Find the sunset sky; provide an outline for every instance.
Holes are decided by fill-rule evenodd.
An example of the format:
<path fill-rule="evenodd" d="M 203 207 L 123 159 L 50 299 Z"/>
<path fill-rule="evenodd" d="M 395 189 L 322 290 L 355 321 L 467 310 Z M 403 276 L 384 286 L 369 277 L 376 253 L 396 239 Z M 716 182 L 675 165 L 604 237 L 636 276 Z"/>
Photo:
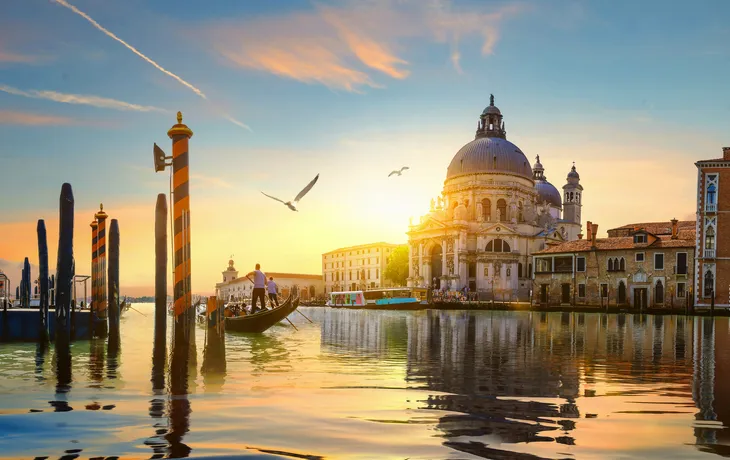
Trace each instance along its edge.
<path fill-rule="evenodd" d="M 154 141 L 171 155 L 171 143 L 166 134 L 179 110 L 194 133 L 190 146 L 193 291 L 211 292 L 231 254 L 242 272 L 260 261 L 264 271 L 321 273 L 321 253 L 343 246 L 379 241 L 405 242 L 409 217 L 422 215 L 442 188 L 448 163 L 462 145 L 472 140 L 478 117 L 493 93 L 506 121 L 507 137 L 533 159 L 539 153 L 548 180 L 560 188 L 574 160 L 585 188 L 583 218 L 599 223 L 599 231 L 632 222 L 693 218 L 696 181 L 695 160 L 719 157 L 730 142 L 730 2 L 612 1 L 361 0 L 312 2 L 295 0 L 182 2 L 178 0 L 108 2 L 100 0 L 3 0 L 0 5 L 0 265 L 15 280 L 24 256 L 37 265 L 36 219 L 47 219 L 52 269 L 57 245 L 59 192 L 63 181 L 73 185 L 76 201 L 75 250 L 78 274 L 90 272 L 90 222 L 101 201 L 110 217 L 120 219 L 122 294 L 152 294 L 155 195 L 168 191 L 169 172 L 154 173 L 151 154 Z M 294 213 L 262 195 L 261 191 L 289 200 L 319 172 L 320 180 Z M 387 178 L 389 172 L 406 164 L 411 168 L 400 178 Z"/>

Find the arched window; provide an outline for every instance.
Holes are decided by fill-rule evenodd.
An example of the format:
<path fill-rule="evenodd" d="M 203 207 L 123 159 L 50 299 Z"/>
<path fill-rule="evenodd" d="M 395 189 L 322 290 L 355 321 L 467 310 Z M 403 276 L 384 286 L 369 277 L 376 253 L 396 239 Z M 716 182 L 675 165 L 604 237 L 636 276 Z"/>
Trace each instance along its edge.
<path fill-rule="evenodd" d="M 656 281 L 655 290 L 655 304 L 663 304 L 664 302 L 664 289 L 663 284 L 661 280 Z"/>
<path fill-rule="evenodd" d="M 503 222 L 507 220 L 507 204 L 505 200 L 500 198 L 497 202 L 497 209 L 498 217 L 500 222 Z"/>
<path fill-rule="evenodd" d="M 511 248 L 507 242 L 500 239 L 495 239 L 488 242 L 485 249 L 486 252 L 511 252 Z"/>
<path fill-rule="evenodd" d="M 712 184 L 708 186 L 707 191 L 707 195 L 706 204 L 711 204 L 711 205 L 716 203 L 716 185 Z"/>
<path fill-rule="evenodd" d="M 523 203 L 524 202 L 520 201 L 518 203 L 518 222 L 522 222 L 524 221 L 523 214 Z"/>
<path fill-rule="evenodd" d="M 625 259 L 622 257 L 620 260 L 619 266 L 619 270 L 621 271 L 625 271 Z"/>
<path fill-rule="evenodd" d="M 710 227 L 706 229 L 705 234 L 706 238 L 705 239 L 705 249 L 712 250 L 715 248 L 715 232 L 713 227 Z"/>
<path fill-rule="evenodd" d="M 608 258 L 608 271 L 614 271 L 614 264 L 613 259 Z"/>
<path fill-rule="evenodd" d="M 626 286 L 623 280 L 622 279 L 619 283 L 618 288 L 618 303 L 621 304 L 625 304 L 626 302 Z"/>
<path fill-rule="evenodd" d="M 491 201 L 486 198 L 482 200 L 482 207 L 483 219 L 488 222 L 491 221 Z"/>
<path fill-rule="evenodd" d="M 714 277 L 713 273 L 708 269 L 704 277 L 704 290 L 703 288 L 704 297 L 711 297 L 713 293 L 714 288 L 713 283 L 714 285 Z"/>
<path fill-rule="evenodd" d="M 523 277 L 523 267 L 522 263 L 518 263 L 518 277 L 521 278 Z"/>

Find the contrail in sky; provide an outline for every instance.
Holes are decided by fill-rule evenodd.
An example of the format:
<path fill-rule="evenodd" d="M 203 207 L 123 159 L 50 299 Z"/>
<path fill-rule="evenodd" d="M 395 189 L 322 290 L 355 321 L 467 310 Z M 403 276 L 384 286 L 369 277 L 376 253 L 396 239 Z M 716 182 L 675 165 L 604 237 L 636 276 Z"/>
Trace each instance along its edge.
<path fill-rule="evenodd" d="M 146 61 L 162 72 L 177 80 L 179 82 L 193 91 L 204 99 L 208 99 L 202 91 L 173 73 L 167 70 L 157 63 L 117 36 L 102 26 L 89 16 L 64 0 L 52 0 L 79 15 L 91 23 L 96 28 L 104 33 L 108 36 L 117 41 Z"/>
<path fill-rule="evenodd" d="M 123 101 L 91 95 L 72 94 L 46 90 L 30 90 L 26 91 L 5 85 L 0 83 L 0 91 L 10 94 L 37 99 L 44 99 L 62 103 L 84 105 L 88 105 L 96 107 L 128 111 L 153 112 L 169 112 L 160 108 L 129 103 Z"/>
<path fill-rule="evenodd" d="M 253 132 L 253 131 L 249 126 L 244 123 L 239 121 L 228 115 L 224 115 L 224 118 L 236 125 L 245 129 L 249 131 L 249 132 Z"/>

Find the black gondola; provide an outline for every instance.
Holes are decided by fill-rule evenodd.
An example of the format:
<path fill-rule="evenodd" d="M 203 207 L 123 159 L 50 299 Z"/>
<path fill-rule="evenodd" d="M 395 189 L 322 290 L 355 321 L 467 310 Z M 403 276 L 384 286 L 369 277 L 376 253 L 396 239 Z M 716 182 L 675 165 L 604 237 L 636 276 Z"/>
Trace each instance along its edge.
<path fill-rule="evenodd" d="M 299 297 L 292 299 L 292 294 L 290 294 L 286 301 L 279 306 L 270 310 L 265 310 L 252 314 L 236 317 L 225 317 L 225 327 L 227 331 L 254 333 L 259 333 L 263 332 L 275 324 L 283 320 L 296 310 L 299 305 Z"/>

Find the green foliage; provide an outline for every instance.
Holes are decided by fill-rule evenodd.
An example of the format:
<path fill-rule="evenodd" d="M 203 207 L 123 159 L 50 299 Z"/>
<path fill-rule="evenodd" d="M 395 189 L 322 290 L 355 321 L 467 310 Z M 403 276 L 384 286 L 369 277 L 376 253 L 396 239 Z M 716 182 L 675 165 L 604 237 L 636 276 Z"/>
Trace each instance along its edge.
<path fill-rule="evenodd" d="M 389 280 L 398 286 L 405 286 L 409 272 L 409 253 L 407 245 L 398 247 L 391 253 L 390 258 L 383 274 L 385 278 Z"/>

